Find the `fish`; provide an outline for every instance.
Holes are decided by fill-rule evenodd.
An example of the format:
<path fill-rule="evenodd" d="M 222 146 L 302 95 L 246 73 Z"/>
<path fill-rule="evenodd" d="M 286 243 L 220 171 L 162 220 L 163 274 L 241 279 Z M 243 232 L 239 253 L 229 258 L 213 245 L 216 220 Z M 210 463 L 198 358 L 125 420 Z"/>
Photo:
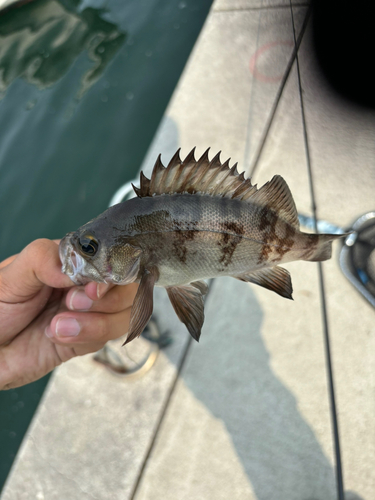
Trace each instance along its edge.
<path fill-rule="evenodd" d="M 345 235 L 331 234 L 308 234 L 300 231 L 297 209 L 287 183 L 279 174 L 259 188 L 237 170 L 237 163 L 230 167 L 229 160 L 221 164 L 220 153 L 209 159 L 209 149 L 196 161 L 194 148 L 182 162 L 179 149 L 165 168 L 159 154 L 149 180 L 141 171 L 139 187 L 133 186 L 136 197 L 113 206 L 74 232 L 69 233 L 60 241 L 59 252 L 63 271 L 77 285 L 84 285 L 91 281 L 124 285 L 136 282 L 139 286 L 132 306 L 129 328 L 125 344 L 140 336 L 153 313 L 153 291 L 155 286 L 165 288 L 175 312 L 195 340 L 199 341 L 204 320 L 204 297 L 209 289 L 206 280 L 226 276 L 261 286 L 291 300 L 293 291 L 290 273 L 279 264 L 298 260 L 321 261 L 329 259 L 332 253 L 332 241 Z"/>

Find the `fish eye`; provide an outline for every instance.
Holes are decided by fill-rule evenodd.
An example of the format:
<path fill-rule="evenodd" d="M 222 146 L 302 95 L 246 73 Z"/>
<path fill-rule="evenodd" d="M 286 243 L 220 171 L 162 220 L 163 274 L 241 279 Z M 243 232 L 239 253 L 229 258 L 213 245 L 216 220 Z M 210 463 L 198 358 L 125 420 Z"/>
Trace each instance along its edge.
<path fill-rule="evenodd" d="M 85 254 L 89 256 L 94 256 L 96 253 L 98 249 L 99 245 L 96 239 L 90 235 L 85 235 L 79 238 L 79 242 L 80 250 Z"/>

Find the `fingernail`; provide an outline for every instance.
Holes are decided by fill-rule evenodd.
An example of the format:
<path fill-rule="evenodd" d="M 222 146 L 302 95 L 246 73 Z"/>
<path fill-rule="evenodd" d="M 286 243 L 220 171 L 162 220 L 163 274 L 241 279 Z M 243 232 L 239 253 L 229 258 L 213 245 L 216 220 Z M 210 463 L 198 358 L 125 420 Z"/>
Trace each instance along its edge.
<path fill-rule="evenodd" d="M 85 311 L 90 309 L 93 303 L 93 301 L 86 295 L 84 291 L 80 289 L 76 289 L 73 293 L 71 297 L 69 307 L 70 309 L 75 310 Z"/>
<path fill-rule="evenodd" d="M 108 289 L 109 287 L 109 285 L 105 283 L 100 283 L 98 284 L 97 285 L 97 295 L 98 299 L 101 298 Z"/>
<path fill-rule="evenodd" d="M 53 335 L 50 325 L 48 325 L 45 329 L 45 334 L 48 338 L 52 338 L 53 336 Z"/>
<path fill-rule="evenodd" d="M 59 318 L 56 325 L 56 336 L 61 337 L 72 337 L 77 336 L 80 332 L 81 328 L 79 324 L 75 319 L 71 318 Z"/>

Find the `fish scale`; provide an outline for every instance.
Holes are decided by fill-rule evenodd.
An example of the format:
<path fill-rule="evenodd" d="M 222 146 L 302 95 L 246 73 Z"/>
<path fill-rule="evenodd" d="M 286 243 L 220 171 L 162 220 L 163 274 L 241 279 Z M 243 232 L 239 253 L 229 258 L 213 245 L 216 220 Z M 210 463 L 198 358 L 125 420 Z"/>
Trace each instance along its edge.
<path fill-rule="evenodd" d="M 203 280 L 223 276 L 229 276 L 267 288 L 286 298 L 293 298 L 290 274 L 278 264 L 297 260 L 318 261 L 330 259 L 332 240 L 346 235 L 308 234 L 300 231 L 297 212 L 291 193 L 284 179 L 278 175 L 259 189 L 237 171 L 236 165 L 229 167 L 229 161 L 221 164 L 219 153 L 209 162 L 207 150 L 197 162 L 193 150 L 182 162 L 177 152 L 165 169 L 159 156 L 150 179 L 141 174 L 139 188 L 134 186 L 137 197 L 114 206 L 76 231 L 68 234 L 60 243 L 60 255 L 63 271 L 77 284 L 82 285 L 92 281 L 124 285 L 134 282 L 140 283 L 132 308 L 127 343 L 139 336 L 150 319 L 153 308 L 153 290 L 155 286 L 165 287 L 177 315 L 195 339 L 199 340 L 204 319 L 204 296 L 208 288 Z"/>
<path fill-rule="evenodd" d="M 128 232 L 137 239 L 137 244 L 147 257 L 153 253 L 153 264 L 158 265 L 159 273 L 158 286 L 170 286 L 196 280 L 210 278 L 213 274 L 217 276 L 240 275 L 250 266 L 254 269 L 268 267 L 273 264 L 260 258 L 262 247 L 270 238 L 268 225 L 263 231 L 259 229 L 262 212 L 259 207 L 239 200 L 206 196 L 176 195 L 134 199 L 128 215 Z M 294 253 L 307 250 L 297 243 L 303 244 L 302 237 L 292 242 L 296 247 L 281 247 L 293 254 L 283 256 L 282 263 L 294 259 Z M 279 219 L 277 230 L 281 241 L 287 233 L 287 224 Z M 130 214 L 134 208 L 135 213 L 143 213 L 132 218 Z M 279 247 L 275 246 L 274 255 L 277 260 Z M 141 260 L 141 264 L 147 264 Z"/>

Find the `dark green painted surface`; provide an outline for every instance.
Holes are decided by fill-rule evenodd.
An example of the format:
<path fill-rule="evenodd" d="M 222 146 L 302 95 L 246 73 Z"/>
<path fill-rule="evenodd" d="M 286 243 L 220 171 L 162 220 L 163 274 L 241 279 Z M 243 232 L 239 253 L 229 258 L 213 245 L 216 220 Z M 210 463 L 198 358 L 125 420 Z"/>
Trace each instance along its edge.
<path fill-rule="evenodd" d="M 58 238 L 81 225 L 105 209 L 113 193 L 121 184 L 134 177 L 138 170 L 209 9 L 212 0 L 169 1 L 165 0 L 111 0 L 107 1 L 35 0 L 31 3 L 6 11 L 0 18 L 0 260 L 19 251 L 32 240 L 39 237 Z M 47 382 L 47 378 L 19 389 L 0 393 L 0 488 L 4 481 Z"/>

